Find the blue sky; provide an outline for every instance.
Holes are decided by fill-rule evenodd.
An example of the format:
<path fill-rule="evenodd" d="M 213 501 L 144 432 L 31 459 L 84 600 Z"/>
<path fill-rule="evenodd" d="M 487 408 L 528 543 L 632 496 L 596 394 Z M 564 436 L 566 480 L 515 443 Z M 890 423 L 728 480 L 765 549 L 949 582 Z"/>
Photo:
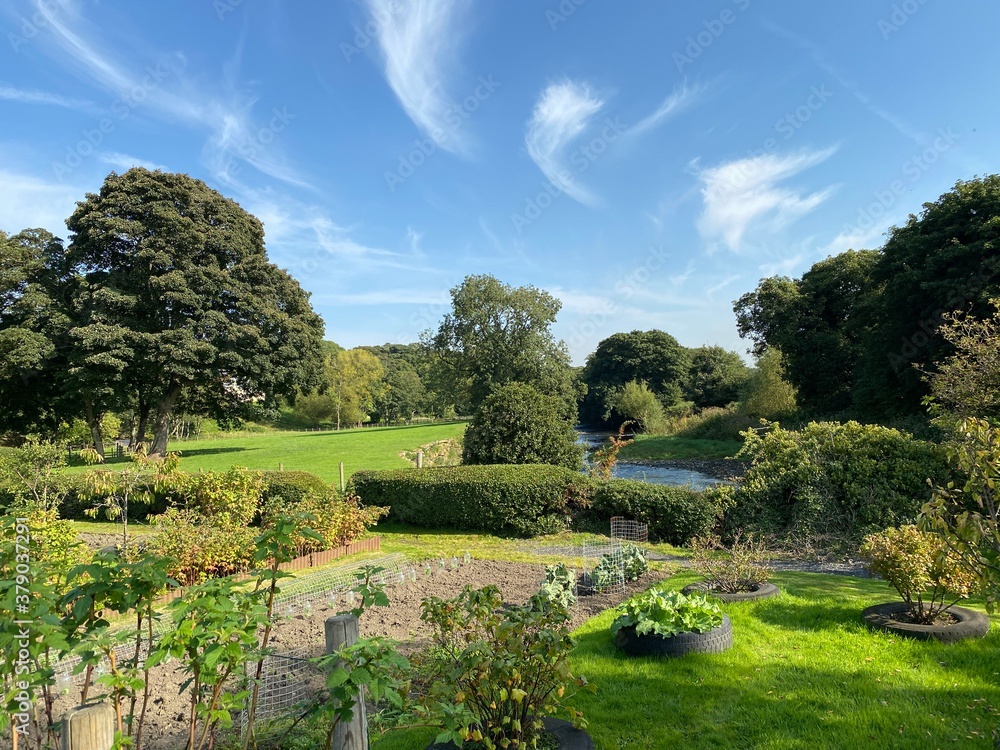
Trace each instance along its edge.
<path fill-rule="evenodd" d="M 614 331 L 662 328 L 690 347 L 710 342 L 745 352 L 735 330 L 731 302 L 771 273 L 798 275 L 819 259 L 848 248 L 879 247 L 886 231 L 960 180 L 996 171 L 1000 152 L 999 46 L 1000 5 L 993 0 L 842 0 L 836 4 L 773 0 L 653 1 L 351 0 L 340 2 L 257 0 L 179 0 L 151 3 L 99 0 L 7 0 L 0 11 L 5 39 L 0 40 L 0 230 L 42 226 L 62 237 L 75 201 L 98 189 L 106 174 L 139 165 L 192 174 L 233 199 L 264 221 L 270 257 L 301 281 L 327 325 L 327 337 L 347 346 L 413 341 L 448 310 L 448 290 L 469 273 L 492 273 L 507 283 L 545 288 L 564 301 L 555 333 L 567 341 L 576 364 Z"/>

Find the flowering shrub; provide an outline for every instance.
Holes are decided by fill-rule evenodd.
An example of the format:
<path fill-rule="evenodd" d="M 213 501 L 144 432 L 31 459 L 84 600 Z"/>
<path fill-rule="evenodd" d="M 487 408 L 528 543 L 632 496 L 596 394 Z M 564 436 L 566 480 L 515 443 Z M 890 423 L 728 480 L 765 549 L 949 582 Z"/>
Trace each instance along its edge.
<path fill-rule="evenodd" d="M 867 559 L 869 572 L 884 578 L 895 588 L 906 604 L 912 620 L 917 623 L 932 624 L 949 605 L 945 600 L 950 593 L 955 599 L 951 604 L 968 596 L 975 590 L 977 579 L 973 573 L 961 565 L 957 556 L 949 550 L 944 540 L 932 533 L 922 531 L 912 524 L 866 536 L 859 552 Z"/>

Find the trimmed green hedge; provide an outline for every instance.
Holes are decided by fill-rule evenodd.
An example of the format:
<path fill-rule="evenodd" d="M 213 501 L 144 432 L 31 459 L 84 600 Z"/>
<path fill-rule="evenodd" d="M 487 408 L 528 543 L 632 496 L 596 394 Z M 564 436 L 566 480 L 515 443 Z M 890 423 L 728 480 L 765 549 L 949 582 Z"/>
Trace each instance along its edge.
<path fill-rule="evenodd" d="M 618 516 L 648 524 L 650 540 L 679 545 L 685 544 L 694 536 L 703 535 L 713 530 L 719 514 L 719 507 L 713 492 L 696 491 L 685 487 L 652 484 L 635 480 L 613 479 L 596 482 L 591 498 L 591 505 L 581 516 L 581 521 L 589 528 L 600 529 L 607 533 L 609 518 Z"/>
<path fill-rule="evenodd" d="M 545 465 L 489 465 L 357 472 L 352 479 L 352 487 L 365 504 L 390 507 L 389 519 L 422 527 L 448 527 L 527 536 L 550 533 L 564 529 L 570 516 L 578 527 L 607 533 L 612 515 L 648 523 L 651 539 L 679 544 L 713 529 L 719 510 L 714 494 L 621 479 L 598 481 L 571 470 Z"/>
<path fill-rule="evenodd" d="M 331 485 L 316 475 L 306 471 L 263 471 L 264 487 L 262 498 L 262 504 L 268 504 L 272 499 L 280 498 L 290 505 L 296 504 L 306 497 L 312 495 L 323 495 L 331 489 Z"/>
<path fill-rule="evenodd" d="M 365 505 L 386 506 L 390 508 L 389 520 L 425 527 L 450 527 L 501 534 L 528 536 L 555 532 L 565 527 L 570 498 L 588 479 L 579 473 L 566 468 L 536 464 L 465 466 L 356 472 L 351 479 L 351 487 Z"/>

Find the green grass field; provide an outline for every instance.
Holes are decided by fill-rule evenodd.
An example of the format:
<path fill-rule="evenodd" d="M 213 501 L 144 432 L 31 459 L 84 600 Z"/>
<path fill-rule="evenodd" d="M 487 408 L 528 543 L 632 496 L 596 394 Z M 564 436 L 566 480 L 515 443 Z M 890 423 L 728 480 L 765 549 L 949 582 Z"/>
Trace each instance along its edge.
<path fill-rule="evenodd" d="M 865 747 L 902 750 L 933 748 L 993 748 L 992 731 L 1000 717 L 1000 636 L 995 627 L 985 639 L 949 645 L 915 641 L 869 631 L 860 623 L 860 613 L 867 605 L 896 599 L 885 582 L 807 573 L 782 573 L 771 579 L 784 590 L 780 598 L 723 606 L 733 621 L 734 647 L 719 655 L 695 654 L 672 660 L 626 657 L 614 647 L 609 628 L 615 614 L 609 611 L 587 622 L 574 634 L 573 669 L 599 687 L 596 694 L 579 694 L 573 702 L 586 715 L 596 747 L 606 750 L 657 750 L 674 747 L 696 750 L 727 748 L 846 750 Z M 373 750 L 422 750 L 434 734 L 429 730 L 390 733 L 372 744 Z M 686 572 L 668 579 L 662 586 L 675 590 L 696 579 Z"/>
<path fill-rule="evenodd" d="M 675 436 L 656 436 L 638 435 L 633 442 L 622 449 L 619 454 L 620 460 L 654 460 L 704 458 L 724 458 L 731 457 L 742 448 L 742 442 L 684 438 Z"/>
<path fill-rule="evenodd" d="M 277 470 L 280 462 L 286 470 L 309 471 L 330 482 L 339 480 L 338 462 L 344 461 L 347 476 L 359 470 L 403 468 L 412 465 L 398 455 L 403 450 L 413 450 L 434 441 L 462 437 L 466 422 L 450 422 L 437 424 L 315 432 L 270 432 L 257 435 L 245 434 L 236 437 L 171 442 L 169 450 L 181 453 L 181 468 L 186 471 L 210 470 L 223 471 L 235 465 L 258 470 Z M 69 471 L 85 471 L 88 467 L 81 465 L 70 466 Z M 109 460 L 108 465 L 113 466 L 117 461 Z"/>

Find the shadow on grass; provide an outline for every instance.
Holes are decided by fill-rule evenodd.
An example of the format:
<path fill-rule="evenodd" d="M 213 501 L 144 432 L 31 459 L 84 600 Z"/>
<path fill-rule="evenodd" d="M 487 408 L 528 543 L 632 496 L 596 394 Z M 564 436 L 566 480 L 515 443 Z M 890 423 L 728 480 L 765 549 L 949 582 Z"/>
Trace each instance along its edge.
<path fill-rule="evenodd" d="M 254 449 L 243 446 L 228 446 L 224 447 L 201 448 L 187 450 L 181 449 L 179 452 L 182 458 L 189 458 L 197 456 L 206 456 L 242 452 Z"/>
<path fill-rule="evenodd" d="M 294 435 L 296 437 L 342 437 L 389 431 L 404 431 L 418 429 L 425 429 L 429 427 L 442 427 L 451 425 L 466 424 L 468 420 L 455 420 L 438 422 L 427 424 L 418 424 L 344 429 L 339 431 L 335 430 L 308 431 Z"/>

